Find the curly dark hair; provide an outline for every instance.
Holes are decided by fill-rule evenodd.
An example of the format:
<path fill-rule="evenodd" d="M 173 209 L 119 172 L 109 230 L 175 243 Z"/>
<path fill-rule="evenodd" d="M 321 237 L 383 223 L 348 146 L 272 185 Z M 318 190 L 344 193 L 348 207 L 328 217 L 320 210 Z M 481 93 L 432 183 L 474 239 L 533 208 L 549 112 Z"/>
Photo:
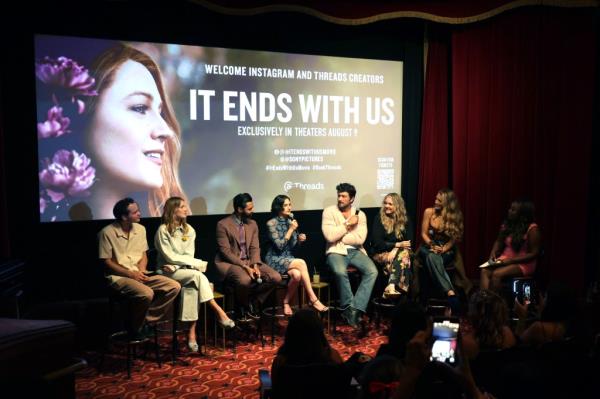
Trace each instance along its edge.
<path fill-rule="evenodd" d="M 525 236 L 530 224 L 534 221 L 535 209 L 533 202 L 526 199 L 517 199 L 510 204 L 517 204 L 517 212 L 514 218 L 507 217 L 503 224 L 504 227 L 499 232 L 498 238 L 502 245 L 500 249 L 502 251 L 505 245 L 505 239 L 510 236 L 511 238 L 511 246 L 514 251 L 518 252 L 521 248 L 525 240 Z"/>
<path fill-rule="evenodd" d="M 336 186 L 336 189 L 337 193 L 346 192 L 349 194 L 350 198 L 354 198 L 356 194 L 356 189 L 352 184 L 348 183 L 341 183 Z"/>

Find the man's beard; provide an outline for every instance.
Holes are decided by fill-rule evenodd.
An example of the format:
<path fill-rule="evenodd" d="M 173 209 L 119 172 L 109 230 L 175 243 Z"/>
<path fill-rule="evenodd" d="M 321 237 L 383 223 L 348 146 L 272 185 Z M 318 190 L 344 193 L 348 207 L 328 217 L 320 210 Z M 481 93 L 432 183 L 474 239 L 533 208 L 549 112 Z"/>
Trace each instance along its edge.
<path fill-rule="evenodd" d="M 342 207 L 338 201 L 338 207 L 340 211 L 344 211 L 350 209 L 351 205 L 352 205 L 351 203 L 346 205 Z"/>
<path fill-rule="evenodd" d="M 244 213 L 243 215 L 242 213 L 242 220 L 246 221 L 247 220 L 251 220 L 253 215 L 253 214 L 248 215 Z"/>

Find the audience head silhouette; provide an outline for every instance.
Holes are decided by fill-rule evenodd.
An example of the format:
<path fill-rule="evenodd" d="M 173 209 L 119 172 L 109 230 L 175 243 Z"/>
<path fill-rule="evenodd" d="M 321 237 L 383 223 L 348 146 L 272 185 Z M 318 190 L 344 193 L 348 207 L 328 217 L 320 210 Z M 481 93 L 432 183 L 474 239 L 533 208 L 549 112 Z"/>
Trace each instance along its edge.
<path fill-rule="evenodd" d="M 326 362 L 330 361 L 330 346 L 323 332 L 323 325 L 319 317 L 313 310 L 307 309 L 300 309 L 291 317 L 286 330 L 284 341 L 278 352 L 279 355 L 285 356 L 287 364 L 294 365 L 300 365 L 313 363 Z"/>

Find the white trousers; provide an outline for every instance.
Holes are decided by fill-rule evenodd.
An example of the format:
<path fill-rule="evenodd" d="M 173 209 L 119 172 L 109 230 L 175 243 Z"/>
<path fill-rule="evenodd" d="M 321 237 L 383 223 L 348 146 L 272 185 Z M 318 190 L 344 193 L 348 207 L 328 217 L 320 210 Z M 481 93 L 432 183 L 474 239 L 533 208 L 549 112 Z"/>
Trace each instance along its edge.
<path fill-rule="evenodd" d="M 181 302 L 179 320 L 186 321 L 193 321 L 198 320 L 199 308 L 199 304 L 212 300 L 214 296 L 206 276 L 198 270 L 192 269 L 178 269 L 172 273 L 164 272 L 165 275 L 177 281 L 181 284 Z"/>

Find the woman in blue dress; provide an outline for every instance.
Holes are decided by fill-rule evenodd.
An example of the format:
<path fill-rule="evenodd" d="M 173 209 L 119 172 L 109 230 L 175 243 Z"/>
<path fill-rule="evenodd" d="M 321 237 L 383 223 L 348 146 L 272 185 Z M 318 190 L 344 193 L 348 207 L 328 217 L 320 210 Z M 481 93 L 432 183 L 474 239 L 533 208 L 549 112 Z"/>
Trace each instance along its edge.
<path fill-rule="evenodd" d="M 310 277 L 306 263 L 303 259 L 295 258 L 292 251 L 300 243 L 306 241 L 306 235 L 297 233 L 298 223 L 293 217 L 290 198 L 285 195 L 277 195 L 272 202 L 271 211 L 274 217 L 267 222 L 269 243 L 265 260 L 270 266 L 281 274 L 287 273 L 290 278 L 287 291 L 283 303 L 284 314 L 288 316 L 293 314 L 289 303 L 295 294 L 298 284 L 302 284 L 306 292 L 311 307 L 320 312 L 324 312 L 329 309 L 321 303 L 312 288 Z"/>

